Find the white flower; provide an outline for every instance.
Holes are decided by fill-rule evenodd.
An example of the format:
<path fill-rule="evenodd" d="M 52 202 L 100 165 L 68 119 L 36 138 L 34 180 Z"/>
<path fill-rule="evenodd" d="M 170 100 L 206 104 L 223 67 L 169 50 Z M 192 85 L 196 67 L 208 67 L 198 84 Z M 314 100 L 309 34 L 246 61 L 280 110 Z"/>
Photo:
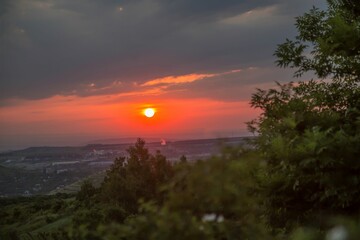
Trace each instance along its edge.
<path fill-rule="evenodd" d="M 202 221 L 206 222 L 213 221 L 222 222 L 224 221 L 224 217 L 221 215 L 218 216 L 217 214 L 213 213 L 209 214 L 207 214 L 203 215 L 202 220 Z"/>
<path fill-rule="evenodd" d="M 210 221 L 214 221 L 216 218 L 216 214 L 214 213 L 210 213 L 212 214 L 206 214 L 202 217 L 202 221 L 206 222 Z"/>

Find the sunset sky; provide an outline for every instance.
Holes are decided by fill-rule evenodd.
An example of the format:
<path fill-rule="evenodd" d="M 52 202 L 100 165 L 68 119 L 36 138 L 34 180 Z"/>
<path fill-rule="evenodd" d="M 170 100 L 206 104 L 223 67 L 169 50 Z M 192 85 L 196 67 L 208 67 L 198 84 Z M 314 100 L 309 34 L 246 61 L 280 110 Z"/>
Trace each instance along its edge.
<path fill-rule="evenodd" d="M 140 137 L 176 139 L 241 136 L 248 135 L 245 123 L 257 116 L 260 112 L 249 107 L 249 99 L 256 88 L 268 88 L 274 86 L 274 81 L 284 82 L 292 80 L 292 71 L 276 68 L 273 55 L 276 45 L 295 35 L 294 18 L 302 14 L 314 5 L 321 8 L 325 8 L 325 0 L 143 0 L 0 0 L 0 150 L 47 145 L 81 145 L 97 140 L 113 138 Z M 146 118 L 142 112 L 147 106 L 157 109 L 153 118 Z"/>

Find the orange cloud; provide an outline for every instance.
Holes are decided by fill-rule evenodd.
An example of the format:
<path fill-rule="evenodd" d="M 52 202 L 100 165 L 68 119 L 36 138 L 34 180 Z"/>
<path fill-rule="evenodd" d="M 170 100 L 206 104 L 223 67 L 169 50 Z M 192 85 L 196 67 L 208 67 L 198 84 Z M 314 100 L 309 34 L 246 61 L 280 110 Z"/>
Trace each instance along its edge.
<path fill-rule="evenodd" d="M 203 78 L 215 76 L 218 74 L 186 74 L 188 75 L 176 76 L 169 76 L 161 78 L 159 78 L 148 81 L 141 85 L 142 86 L 152 86 L 162 84 L 174 84 L 187 83 L 203 79 Z"/>

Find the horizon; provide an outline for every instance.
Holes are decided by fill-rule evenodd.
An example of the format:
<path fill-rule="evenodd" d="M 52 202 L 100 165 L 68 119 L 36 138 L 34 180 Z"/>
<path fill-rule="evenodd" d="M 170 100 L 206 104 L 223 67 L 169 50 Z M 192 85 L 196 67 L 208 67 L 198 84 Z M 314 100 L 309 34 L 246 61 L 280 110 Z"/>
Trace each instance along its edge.
<path fill-rule="evenodd" d="M 148 143 L 154 143 L 161 142 L 164 140 L 167 142 L 195 141 L 200 140 L 217 140 L 230 139 L 243 138 L 254 137 L 250 133 L 246 134 L 241 135 L 215 136 L 214 137 L 208 136 L 198 137 L 194 136 L 194 137 L 171 138 L 153 137 L 149 136 L 145 137 L 135 136 L 130 137 L 112 138 L 93 139 L 75 142 L 69 142 L 68 140 L 64 140 L 63 144 L 56 142 L 45 144 L 40 143 L 31 145 L 19 145 L 11 148 L 7 148 L 3 146 L 5 145 L 0 145 L 0 153 L 4 153 L 8 152 L 25 150 L 29 148 L 40 148 L 45 147 L 43 148 L 52 147 L 81 147 L 91 145 L 112 145 L 133 144 L 139 138 L 144 140 Z"/>

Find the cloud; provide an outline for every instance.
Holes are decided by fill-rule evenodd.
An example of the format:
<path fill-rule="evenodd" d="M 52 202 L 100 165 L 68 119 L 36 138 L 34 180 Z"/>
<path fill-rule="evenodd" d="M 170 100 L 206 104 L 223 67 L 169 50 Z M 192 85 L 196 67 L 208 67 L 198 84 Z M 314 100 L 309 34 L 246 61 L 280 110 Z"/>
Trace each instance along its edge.
<path fill-rule="evenodd" d="M 250 67 L 244 69 L 215 75 L 211 77 L 204 78 L 200 80 L 179 85 L 170 85 L 164 92 L 165 97 L 169 97 L 181 99 L 204 98 L 220 101 L 249 101 L 251 97 L 251 94 L 255 92 L 256 88 L 268 88 L 274 86 L 275 81 L 282 82 L 288 82 L 292 75 L 292 72 L 288 70 L 286 71 L 279 71 L 274 67 Z M 302 79 L 307 79 L 308 75 Z"/>
<path fill-rule="evenodd" d="M 225 72 L 194 74 L 174 76 L 169 76 L 162 78 L 151 80 L 140 85 L 136 84 L 128 88 L 127 92 L 120 92 L 114 85 L 115 83 L 105 87 L 99 88 L 96 86 L 88 86 L 93 91 L 104 91 L 99 94 L 108 96 L 103 103 L 138 102 L 157 99 L 163 101 L 166 99 L 188 100 L 195 99 L 206 99 L 216 101 L 229 102 L 244 101 L 248 102 L 257 88 L 261 88 L 265 89 L 276 86 L 275 82 L 287 82 L 292 78 L 293 72 L 290 70 L 284 70 L 278 71 L 276 67 L 249 67 L 247 68 L 234 70 Z M 298 80 L 308 80 L 312 78 L 311 74 L 307 74 Z M 77 94 L 83 96 L 97 95 L 96 94 L 84 92 Z"/>
<path fill-rule="evenodd" d="M 282 19 L 284 20 L 283 16 L 276 15 L 278 10 L 278 6 L 277 5 L 273 5 L 267 7 L 254 9 L 238 15 L 227 18 L 221 20 L 221 22 L 225 24 L 238 25 L 247 25 L 256 23 L 257 25 L 261 24 L 265 24 L 266 22 L 270 20 L 274 21 L 274 20 L 278 21 Z"/>
<path fill-rule="evenodd" d="M 314 0 L 298 1 L 272 0 L 255 1 L 223 0 L 177 0 L 173 1 L 163 0 L 102 1 L 88 0 L 18 0 L 2 1 L 7 7 L 1 9 L 0 40 L 0 100 L 2 104 L 11 98 L 36 99 L 47 98 L 56 95 L 74 95 L 84 96 L 114 93 L 127 94 L 131 91 L 135 93 L 155 79 L 164 79 L 168 76 L 182 76 L 192 74 L 214 74 L 235 69 L 243 69 L 250 66 L 269 67 L 274 64 L 272 54 L 276 45 L 294 33 L 293 18 L 313 6 Z M 322 5 L 324 1 L 316 1 L 315 4 Z M 160 81 L 178 81 L 174 78 Z"/>
<path fill-rule="evenodd" d="M 146 82 L 141 85 L 142 86 L 150 86 L 168 84 L 175 84 L 188 83 L 203 79 L 204 78 L 211 77 L 215 75 L 213 74 L 186 74 L 188 75 L 176 76 L 170 76 L 154 79 Z"/>

